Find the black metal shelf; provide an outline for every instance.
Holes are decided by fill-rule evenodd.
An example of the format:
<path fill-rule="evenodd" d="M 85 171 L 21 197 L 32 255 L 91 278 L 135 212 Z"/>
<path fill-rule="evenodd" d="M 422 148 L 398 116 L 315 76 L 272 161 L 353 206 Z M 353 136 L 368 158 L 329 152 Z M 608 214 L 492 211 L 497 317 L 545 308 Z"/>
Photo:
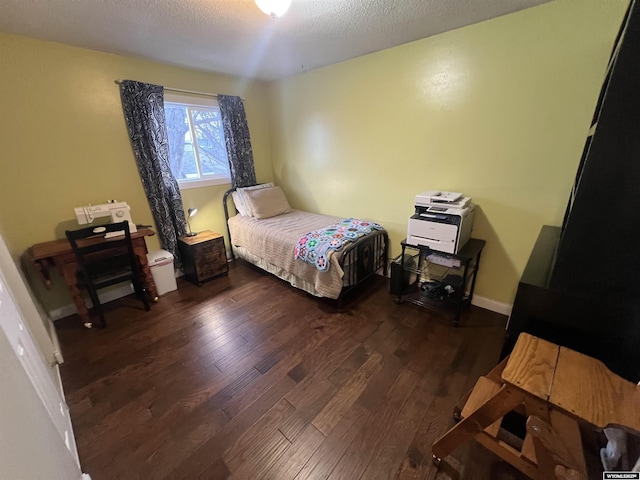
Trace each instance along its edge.
<path fill-rule="evenodd" d="M 458 325 L 462 310 L 471 303 L 482 250 L 485 244 L 484 240 L 470 239 L 457 254 L 453 254 L 434 250 L 426 246 L 407 244 L 406 239 L 401 242 L 402 248 L 402 254 L 393 261 L 391 272 L 391 293 L 395 295 L 396 303 L 410 302 L 423 307 L 440 312 L 447 311 L 453 315 L 451 322 L 454 326 Z"/>

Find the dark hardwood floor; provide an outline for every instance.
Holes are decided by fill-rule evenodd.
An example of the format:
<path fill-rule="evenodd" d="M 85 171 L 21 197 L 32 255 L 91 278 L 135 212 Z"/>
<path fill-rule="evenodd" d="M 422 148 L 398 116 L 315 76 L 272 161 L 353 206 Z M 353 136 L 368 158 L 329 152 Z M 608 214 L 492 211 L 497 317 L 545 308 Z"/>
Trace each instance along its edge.
<path fill-rule="evenodd" d="M 227 275 L 198 287 L 179 279 L 178 290 L 164 295 L 147 313 L 133 297 L 111 302 L 106 309 L 107 329 L 86 331 L 76 315 L 56 322 L 65 362 L 60 369 L 75 431 L 82 468 L 95 480 L 184 478 L 189 479 L 405 479 L 416 478 L 518 479 L 522 476 L 474 443 L 460 448 L 436 470 L 431 461 L 430 444 L 453 424 L 452 411 L 459 398 L 472 387 L 476 379 L 496 364 L 502 342 L 506 317 L 474 307 L 464 312 L 460 327 L 452 328 L 446 319 L 409 304 L 396 305 L 387 290 L 387 280 L 379 276 L 350 298 L 341 313 L 332 304 L 312 297 L 267 274 L 236 261 Z"/>

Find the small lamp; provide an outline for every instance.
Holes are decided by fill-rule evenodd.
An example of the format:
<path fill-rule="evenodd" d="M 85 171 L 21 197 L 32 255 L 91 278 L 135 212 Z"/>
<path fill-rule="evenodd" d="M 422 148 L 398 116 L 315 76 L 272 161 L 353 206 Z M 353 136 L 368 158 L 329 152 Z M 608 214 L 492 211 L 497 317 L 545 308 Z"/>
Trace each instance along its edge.
<path fill-rule="evenodd" d="M 187 212 L 188 214 L 187 218 L 187 222 L 189 229 L 189 233 L 186 234 L 187 237 L 192 237 L 197 235 L 197 232 L 192 232 L 189 219 L 197 214 L 198 210 L 197 208 L 189 208 Z"/>

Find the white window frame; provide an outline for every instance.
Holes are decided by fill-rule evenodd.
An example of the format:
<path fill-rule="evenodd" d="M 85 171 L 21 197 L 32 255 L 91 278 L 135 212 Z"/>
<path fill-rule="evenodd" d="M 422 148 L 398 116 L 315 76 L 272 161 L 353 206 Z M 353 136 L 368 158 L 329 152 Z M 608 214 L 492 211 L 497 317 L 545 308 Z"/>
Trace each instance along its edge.
<path fill-rule="evenodd" d="M 164 92 L 164 103 L 178 104 L 186 106 L 197 107 L 219 108 L 218 100 L 214 97 L 210 97 L 183 95 Z M 216 175 L 210 178 L 189 180 L 185 179 L 176 179 L 180 190 L 184 190 L 203 187 L 220 185 L 231 184 L 231 174 L 229 170 L 226 176 L 220 175 Z M 196 149 L 195 153 L 197 162 L 200 163 L 199 154 Z M 201 168 L 199 164 L 197 168 Z"/>

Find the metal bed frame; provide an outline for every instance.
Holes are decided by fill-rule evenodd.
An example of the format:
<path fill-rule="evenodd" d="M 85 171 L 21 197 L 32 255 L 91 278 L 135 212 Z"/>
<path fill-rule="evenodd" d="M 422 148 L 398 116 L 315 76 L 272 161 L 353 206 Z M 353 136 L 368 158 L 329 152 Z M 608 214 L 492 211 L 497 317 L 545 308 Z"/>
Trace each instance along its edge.
<path fill-rule="evenodd" d="M 381 269 L 384 276 L 387 277 L 389 242 L 388 233 L 384 230 L 377 230 L 368 235 L 361 237 L 344 248 L 339 264 L 345 273 L 343 281 L 346 285 L 342 289 L 337 300 L 340 309 L 344 295 L 360 285 Z M 233 247 L 233 242 L 228 225 L 229 215 L 228 199 L 237 188 L 233 187 L 224 193 L 223 200 L 225 219 L 231 255 L 235 261 L 235 255 Z M 349 264 L 349 268 L 344 267 Z"/>

